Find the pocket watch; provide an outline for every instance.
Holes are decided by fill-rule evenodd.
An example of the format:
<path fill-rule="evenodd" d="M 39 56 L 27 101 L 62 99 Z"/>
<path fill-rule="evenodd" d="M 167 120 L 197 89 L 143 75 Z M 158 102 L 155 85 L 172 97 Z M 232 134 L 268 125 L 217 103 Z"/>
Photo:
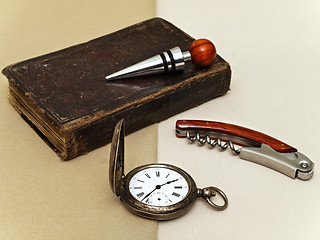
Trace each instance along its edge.
<path fill-rule="evenodd" d="M 124 173 L 124 138 L 125 134 L 124 125 L 124 121 L 122 118 L 117 124 L 115 128 L 111 145 L 109 168 L 109 180 L 111 188 L 114 194 L 118 196 L 128 210 L 141 217 L 156 220 L 170 220 L 184 215 L 191 207 L 198 197 L 205 199 L 209 205 L 217 210 L 223 210 L 227 208 L 228 204 L 227 196 L 219 189 L 215 187 L 208 187 L 203 189 L 197 188 L 196 183 L 189 174 L 180 168 L 169 164 L 149 164 L 138 167 L 132 170 L 126 175 Z M 216 203 L 213 198 L 217 196 L 224 201 L 222 205 Z"/>

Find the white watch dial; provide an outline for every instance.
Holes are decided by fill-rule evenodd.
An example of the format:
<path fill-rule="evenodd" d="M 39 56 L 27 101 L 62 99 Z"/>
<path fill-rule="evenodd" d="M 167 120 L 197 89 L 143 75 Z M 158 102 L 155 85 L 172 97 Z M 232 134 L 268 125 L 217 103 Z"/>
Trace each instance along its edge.
<path fill-rule="evenodd" d="M 130 180 L 129 185 L 129 189 L 132 196 L 139 201 L 152 206 L 169 206 L 177 203 L 184 199 L 188 193 L 189 189 L 188 184 L 186 180 L 181 174 L 176 171 L 169 169 L 165 167 L 150 167 L 142 170 L 136 173 Z"/>

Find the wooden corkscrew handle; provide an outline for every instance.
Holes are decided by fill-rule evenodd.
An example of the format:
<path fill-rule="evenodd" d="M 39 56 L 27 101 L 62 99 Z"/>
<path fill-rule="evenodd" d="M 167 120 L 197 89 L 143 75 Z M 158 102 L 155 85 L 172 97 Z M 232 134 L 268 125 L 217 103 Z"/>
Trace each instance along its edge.
<path fill-rule="evenodd" d="M 202 137 L 207 135 L 212 137 L 211 133 L 215 133 L 219 135 L 219 138 L 224 141 L 231 141 L 235 144 L 246 146 L 258 146 L 262 144 L 268 145 L 272 148 L 278 152 L 283 153 L 297 152 L 297 149 L 286 144 L 272 137 L 257 131 L 239 126 L 225 123 L 211 121 L 191 120 L 178 120 L 176 123 L 176 133 L 177 137 L 186 137 L 186 132 L 192 135 L 192 134 L 199 133 Z"/>

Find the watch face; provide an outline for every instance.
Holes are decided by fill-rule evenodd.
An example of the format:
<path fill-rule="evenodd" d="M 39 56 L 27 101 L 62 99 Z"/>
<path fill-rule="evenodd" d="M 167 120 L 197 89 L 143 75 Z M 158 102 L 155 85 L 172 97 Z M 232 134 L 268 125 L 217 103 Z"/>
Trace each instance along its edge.
<path fill-rule="evenodd" d="M 190 189 L 187 179 L 183 175 L 173 168 L 169 168 L 164 165 L 157 165 L 153 166 L 151 165 L 148 167 L 143 168 L 134 174 L 129 181 L 129 190 L 132 196 L 137 200 L 143 203 L 151 206 L 155 206 L 164 207 L 173 205 L 183 200 L 187 195 Z"/>

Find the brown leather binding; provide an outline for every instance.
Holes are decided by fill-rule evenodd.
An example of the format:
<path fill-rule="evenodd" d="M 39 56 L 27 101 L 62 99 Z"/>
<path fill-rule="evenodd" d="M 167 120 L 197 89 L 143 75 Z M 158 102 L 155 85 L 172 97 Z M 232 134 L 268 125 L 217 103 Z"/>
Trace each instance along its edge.
<path fill-rule="evenodd" d="M 102 37 L 49 54 L 14 64 L 3 69 L 3 73 L 9 80 L 10 102 L 65 161 L 104 145 L 110 142 L 114 127 L 118 120 L 125 117 L 127 134 L 160 121 L 221 95 L 225 94 L 229 89 L 231 73 L 229 65 L 219 55 L 210 67 L 201 69 L 188 62 L 186 68 L 182 73 L 139 77 L 114 81 L 106 81 L 105 76 L 178 45 L 183 50 L 187 50 L 190 44 L 194 39 L 170 23 L 160 18 L 154 18 Z"/>

